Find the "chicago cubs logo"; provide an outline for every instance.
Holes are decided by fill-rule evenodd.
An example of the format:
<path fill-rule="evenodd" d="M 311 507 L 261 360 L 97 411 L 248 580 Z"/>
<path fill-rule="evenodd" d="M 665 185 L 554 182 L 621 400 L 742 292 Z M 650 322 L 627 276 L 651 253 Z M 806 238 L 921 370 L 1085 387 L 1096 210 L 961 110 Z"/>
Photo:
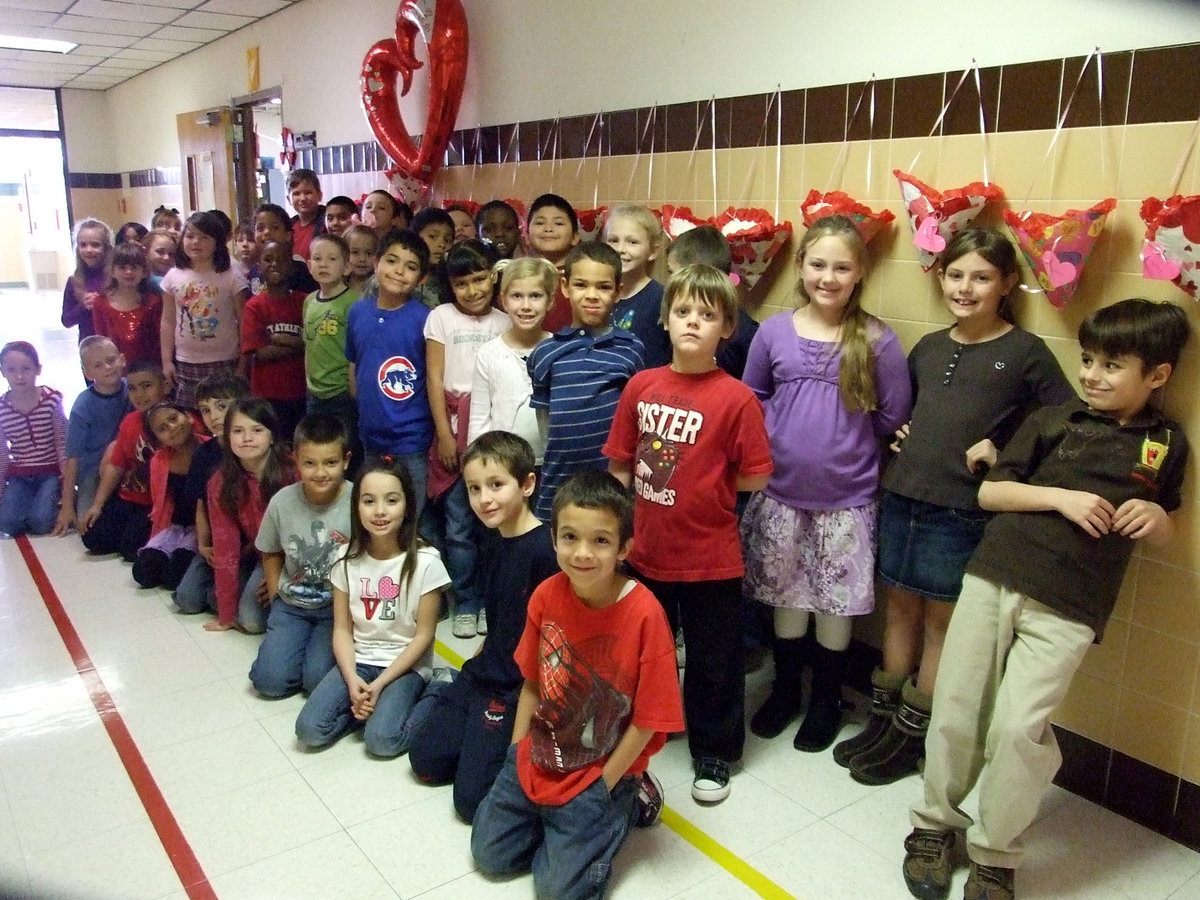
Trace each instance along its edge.
<path fill-rule="evenodd" d="M 389 398 L 396 401 L 403 401 L 412 397 L 415 393 L 416 371 L 412 363 L 404 356 L 394 356 L 383 362 L 379 369 L 378 378 L 381 391 Z"/>

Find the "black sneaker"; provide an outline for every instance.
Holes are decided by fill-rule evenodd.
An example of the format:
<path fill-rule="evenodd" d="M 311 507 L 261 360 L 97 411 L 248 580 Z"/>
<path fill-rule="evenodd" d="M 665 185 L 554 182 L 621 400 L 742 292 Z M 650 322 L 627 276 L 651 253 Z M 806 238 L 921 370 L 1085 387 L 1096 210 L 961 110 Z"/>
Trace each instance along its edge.
<path fill-rule="evenodd" d="M 1015 869 L 980 865 L 972 861 L 964 892 L 964 900 L 1014 900 L 1015 892 Z"/>
<path fill-rule="evenodd" d="M 664 796 L 661 782 L 647 769 L 637 781 L 637 791 L 635 797 L 637 816 L 634 824 L 638 827 L 648 827 L 658 823 L 664 804 Z"/>
<path fill-rule="evenodd" d="M 915 828 L 905 840 L 904 845 L 906 852 L 903 864 L 903 874 L 909 892 L 919 900 L 947 900 L 952 870 L 951 855 L 954 843 L 953 832 L 921 828 Z"/>
<path fill-rule="evenodd" d="M 694 800 L 705 803 L 719 803 L 730 795 L 730 765 L 723 760 L 713 757 L 704 757 L 695 761 L 695 775 L 691 791 Z"/>

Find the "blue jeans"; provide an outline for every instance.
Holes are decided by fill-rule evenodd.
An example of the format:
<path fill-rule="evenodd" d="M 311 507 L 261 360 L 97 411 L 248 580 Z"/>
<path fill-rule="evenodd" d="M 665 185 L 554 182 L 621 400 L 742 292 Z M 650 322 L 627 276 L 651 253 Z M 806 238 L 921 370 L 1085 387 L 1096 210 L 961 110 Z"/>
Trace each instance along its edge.
<path fill-rule="evenodd" d="M 460 476 L 454 483 L 437 501 L 426 508 L 426 523 L 433 532 L 432 541 L 441 552 L 453 585 L 455 600 L 455 613 L 476 615 L 482 607 L 477 570 L 478 520 L 471 508 L 464 480 Z"/>
<path fill-rule="evenodd" d="M 0 531 L 15 537 L 22 534 L 44 535 L 53 530 L 58 515 L 61 486 L 60 476 L 56 474 L 13 476 L 7 478 L 3 497 L 0 501 Z"/>
<path fill-rule="evenodd" d="M 217 613 L 214 571 L 202 555 L 196 554 L 173 595 L 174 601 L 182 614 Z M 242 586 L 235 622 L 244 631 L 251 634 L 261 634 L 265 631 L 268 611 L 258 600 L 258 590 L 264 579 L 261 560 L 255 555 L 241 559 L 239 571 L 239 582 Z"/>
<path fill-rule="evenodd" d="M 379 758 L 394 758 L 407 751 L 409 740 L 409 717 L 425 686 L 425 681 L 418 673 L 410 671 L 391 682 L 380 692 L 374 711 L 365 721 L 357 720 L 351 712 L 349 692 L 341 671 L 336 667 L 327 673 L 310 695 L 296 721 L 296 737 L 308 747 L 319 748 L 329 746 L 350 732 L 362 728 L 367 752 Z M 384 671 L 384 667 L 360 663 L 355 666 L 358 676 L 369 683 Z"/>
<path fill-rule="evenodd" d="M 332 649 L 332 606 L 315 609 L 306 609 L 293 606 L 276 597 L 272 602 L 267 618 L 266 633 L 249 674 L 251 682 L 260 695 L 269 698 L 283 698 L 300 690 L 310 694 L 335 665 Z"/>
<path fill-rule="evenodd" d="M 603 897 L 609 880 L 612 862 L 625 840 L 635 814 L 636 782 L 626 775 L 610 793 L 602 777 L 561 806 L 539 806 L 530 801 L 521 786 L 516 771 L 516 744 L 510 747 L 497 779 L 476 812 L 470 844 L 476 865 L 486 876 L 510 875 L 532 869 L 536 896 L 558 900 L 580 900 Z"/>

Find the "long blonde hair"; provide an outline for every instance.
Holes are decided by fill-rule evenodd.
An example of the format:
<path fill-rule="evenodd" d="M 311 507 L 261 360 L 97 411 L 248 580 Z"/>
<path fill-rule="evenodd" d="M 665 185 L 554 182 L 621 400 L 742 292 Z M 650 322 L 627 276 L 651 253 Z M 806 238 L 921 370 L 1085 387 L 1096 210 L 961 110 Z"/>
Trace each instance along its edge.
<path fill-rule="evenodd" d="M 79 253 L 79 241 L 81 233 L 85 230 L 94 230 L 100 234 L 103 246 L 103 257 L 98 268 L 101 273 L 103 285 L 106 290 L 111 282 L 111 263 L 114 250 L 113 232 L 107 224 L 97 219 L 89 217 L 77 222 L 72 232 L 72 247 L 74 251 L 76 265 L 74 273 L 69 277 L 74 286 L 76 295 L 81 301 L 87 291 L 86 281 L 89 270 Z"/>
<path fill-rule="evenodd" d="M 800 308 L 812 301 L 805 291 L 802 271 L 805 254 L 815 242 L 826 237 L 836 237 L 844 242 L 863 273 L 852 292 L 843 314 L 840 332 L 839 392 L 844 405 L 850 412 L 873 412 L 877 407 L 878 400 L 875 379 L 875 356 L 872 341 L 880 332 L 876 319 L 861 308 L 861 298 L 868 259 L 866 246 L 855 224 L 847 217 L 836 215 L 819 218 L 807 231 L 797 252 L 796 262 L 802 273 L 797 287 Z"/>

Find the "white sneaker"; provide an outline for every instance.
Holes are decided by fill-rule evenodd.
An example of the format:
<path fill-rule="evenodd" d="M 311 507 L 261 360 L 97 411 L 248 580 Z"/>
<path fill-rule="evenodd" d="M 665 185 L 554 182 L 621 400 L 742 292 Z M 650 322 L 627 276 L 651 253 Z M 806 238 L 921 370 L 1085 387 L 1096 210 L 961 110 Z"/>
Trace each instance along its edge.
<path fill-rule="evenodd" d="M 481 608 L 478 613 L 476 619 L 476 630 L 478 635 L 486 636 L 488 632 L 486 610 Z"/>
<path fill-rule="evenodd" d="M 464 613 L 455 615 L 453 620 L 452 631 L 453 635 L 458 638 L 474 638 L 477 634 L 477 618 L 476 614 Z"/>

